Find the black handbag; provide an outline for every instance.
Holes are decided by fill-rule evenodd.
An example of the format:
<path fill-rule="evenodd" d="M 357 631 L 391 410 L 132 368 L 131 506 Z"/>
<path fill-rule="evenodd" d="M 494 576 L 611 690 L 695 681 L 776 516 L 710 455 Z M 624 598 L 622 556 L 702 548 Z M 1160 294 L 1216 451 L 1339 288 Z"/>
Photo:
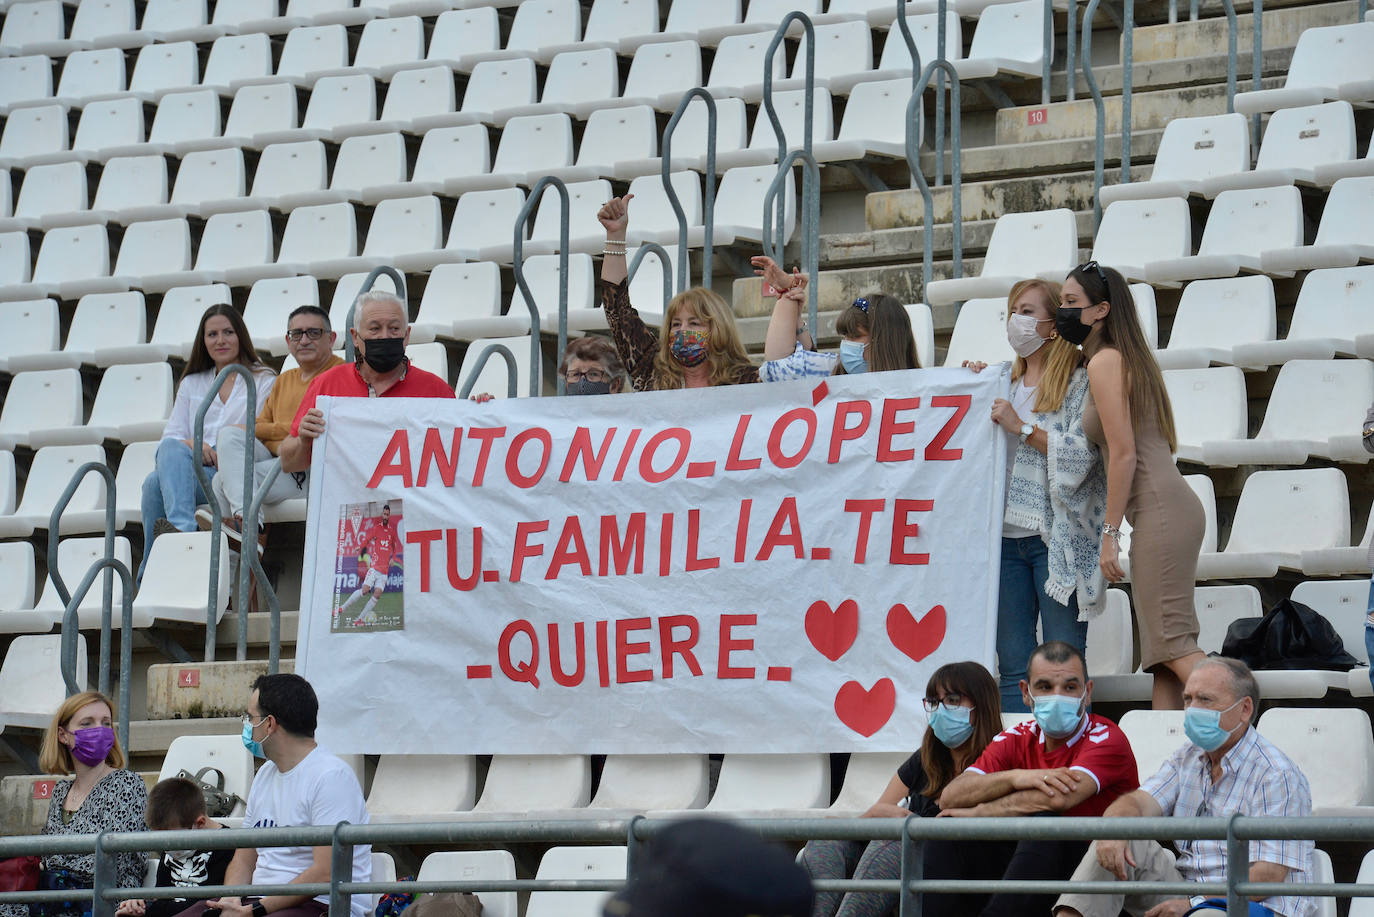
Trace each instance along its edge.
<path fill-rule="evenodd" d="M 46 868 L 41 871 L 39 881 L 39 889 L 47 891 L 89 889 L 94 885 L 91 877 L 63 868 Z M 46 901 L 30 903 L 28 907 L 30 917 L 88 917 L 92 912 L 92 903 L 88 901 Z"/>
<path fill-rule="evenodd" d="M 1342 640 L 1328 620 L 1312 608 L 1288 599 L 1281 599 L 1261 618 L 1244 618 L 1233 621 L 1228 628 L 1222 647 L 1221 655 L 1242 660 L 1254 670 L 1315 670 L 1348 671 L 1360 663 L 1344 649 Z"/>
<path fill-rule="evenodd" d="M 206 813 L 210 818 L 228 817 L 241 798 L 224 788 L 225 778 L 222 772 L 212 767 L 203 767 L 194 774 L 184 769 L 179 770 L 176 777 L 189 780 L 194 783 L 201 789 L 205 803 Z M 217 779 L 215 784 L 210 783 L 203 778 L 208 772 L 213 772 Z"/>

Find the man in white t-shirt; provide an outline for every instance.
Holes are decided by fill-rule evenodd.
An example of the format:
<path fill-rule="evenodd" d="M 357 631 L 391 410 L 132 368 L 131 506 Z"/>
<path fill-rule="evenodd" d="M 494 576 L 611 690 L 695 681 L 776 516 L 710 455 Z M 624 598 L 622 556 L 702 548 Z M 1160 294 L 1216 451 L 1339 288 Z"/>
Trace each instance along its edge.
<path fill-rule="evenodd" d="M 243 743 L 254 755 L 268 759 L 257 772 L 249 793 L 243 824 L 245 828 L 333 825 L 344 820 L 356 825 L 369 822 L 359 781 L 349 766 L 314 741 L 319 700 L 308 681 L 296 674 L 261 675 L 254 681 L 243 724 Z M 331 850 L 330 846 L 240 848 L 226 870 L 225 884 L 290 884 L 325 882 L 330 880 Z M 328 910 L 328 894 L 317 897 L 272 895 L 264 897 L 222 898 L 205 903 L 220 910 L 223 917 L 322 917 Z M 354 847 L 352 881 L 365 882 L 371 880 L 371 847 L 361 845 Z M 368 910 L 366 896 L 353 896 L 350 917 L 365 917 Z M 192 907 L 177 917 L 200 917 Z"/>

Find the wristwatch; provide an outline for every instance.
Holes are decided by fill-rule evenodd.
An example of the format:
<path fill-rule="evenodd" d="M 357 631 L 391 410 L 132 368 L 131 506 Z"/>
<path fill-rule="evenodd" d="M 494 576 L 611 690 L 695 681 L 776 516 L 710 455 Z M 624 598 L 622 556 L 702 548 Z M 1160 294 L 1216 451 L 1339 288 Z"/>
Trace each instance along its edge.
<path fill-rule="evenodd" d="M 259 899 L 252 904 L 251 911 L 252 917 L 267 917 L 268 913 L 263 902 Z"/>
<path fill-rule="evenodd" d="M 1020 442 L 1025 443 L 1034 431 L 1034 425 L 1024 422 L 1020 428 Z"/>

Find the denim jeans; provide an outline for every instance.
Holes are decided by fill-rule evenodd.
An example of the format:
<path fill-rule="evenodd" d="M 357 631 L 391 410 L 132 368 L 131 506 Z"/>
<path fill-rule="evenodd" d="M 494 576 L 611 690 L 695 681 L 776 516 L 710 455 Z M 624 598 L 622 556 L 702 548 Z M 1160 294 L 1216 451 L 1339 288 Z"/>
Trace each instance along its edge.
<path fill-rule="evenodd" d="M 1370 674 L 1371 686 L 1374 687 L 1374 579 L 1372 579 L 1370 591 L 1367 603 L 1367 614 L 1364 633 L 1366 650 L 1370 660 Z"/>
<path fill-rule="evenodd" d="M 1027 712 L 1018 684 L 1026 677 L 1028 657 L 1037 645 L 1036 626 L 1039 619 L 1043 641 L 1063 641 L 1085 650 L 1088 622 L 1079 622 L 1076 596 L 1071 596 L 1068 605 L 1060 604 L 1045 594 L 1044 585 L 1048 577 L 1048 549 L 1043 539 L 1037 535 L 1025 538 L 1002 538 L 998 624 L 996 643 L 999 673 L 999 685 L 1003 712 Z"/>
<path fill-rule="evenodd" d="M 149 556 L 154 536 L 154 523 L 160 518 L 165 518 L 179 530 L 185 532 L 194 531 L 197 527 L 194 515 L 197 505 L 208 501 L 196 476 L 190 447 L 180 440 L 164 439 L 158 446 L 155 461 L 155 470 L 145 479 L 142 490 L 141 511 L 144 538 L 143 553 L 137 576 L 140 583 Z M 203 466 L 207 476 L 213 478 L 216 470 L 213 466 Z"/>

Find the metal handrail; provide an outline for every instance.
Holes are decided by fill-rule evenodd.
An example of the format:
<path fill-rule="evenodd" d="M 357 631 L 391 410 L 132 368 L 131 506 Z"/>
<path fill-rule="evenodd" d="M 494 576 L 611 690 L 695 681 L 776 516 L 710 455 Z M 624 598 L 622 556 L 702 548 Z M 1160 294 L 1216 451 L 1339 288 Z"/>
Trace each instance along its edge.
<path fill-rule="evenodd" d="M 777 114 L 772 96 L 773 62 L 777 50 L 783 41 L 792 22 L 800 22 L 804 30 L 806 42 L 806 61 L 804 95 L 804 122 L 801 148 L 809 158 L 812 153 L 814 119 L 815 67 L 815 32 L 810 17 L 799 9 L 790 12 L 781 20 L 764 56 L 762 110 L 767 114 L 778 144 L 777 160 L 781 164 L 788 155 L 788 146 L 781 122 Z M 776 219 L 778 238 L 784 237 L 785 208 L 786 200 L 777 200 Z M 764 217 L 764 233 L 766 237 L 769 210 L 765 204 Z M 781 262 L 780 258 L 774 257 L 775 261 Z"/>
<path fill-rule="evenodd" d="M 923 94 L 935 71 L 947 72 L 951 79 L 950 86 L 953 116 L 951 126 L 952 148 L 952 240 L 953 278 L 962 277 L 962 196 L 960 86 L 955 68 L 947 60 L 937 59 L 926 66 L 916 84 L 908 103 L 906 115 L 906 156 L 912 182 L 921 193 L 925 208 L 923 223 L 924 244 L 922 269 L 923 293 L 931 283 L 933 275 L 933 244 L 934 232 L 933 195 L 920 168 L 919 157 L 919 115 Z"/>
<path fill-rule="evenodd" d="M 193 428 L 192 467 L 203 492 L 212 503 L 217 503 L 209 476 L 205 473 L 201 458 L 203 454 L 205 416 L 225 381 L 235 374 L 242 376 L 247 388 L 246 399 L 245 442 L 250 445 L 254 442 L 257 411 L 256 381 L 250 368 L 236 362 L 228 365 L 217 374 L 198 407 Z M 221 512 L 212 511 L 209 582 L 206 615 L 205 662 L 213 662 L 215 657 L 222 525 Z M 235 598 L 238 627 L 236 659 L 241 662 L 247 659 L 247 601 L 250 565 L 241 560 Z M 256 513 L 248 513 L 243 517 L 241 534 L 243 553 L 256 553 L 258 522 Z M 253 479 L 254 475 L 253 448 L 246 448 L 243 471 L 243 494 L 254 494 Z"/>
<path fill-rule="evenodd" d="M 570 208 L 570 199 L 565 183 L 555 176 L 543 176 L 534 186 L 519 213 L 514 227 L 513 268 L 515 281 L 522 294 L 530 316 L 531 338 L 530 397 L 537 397 L 540 392 L 541 361 L 540 356 L 540 315 L 531 290 L 524 276 L 523 254 L 524 236 L 530 216 L 544 189 L 550 185 L 556 188 L 560 196 L 559 245 L 559 282 L 557 363 L 561 364 L 567 343 L 568 273 Z M 557 394 L 561 396 L 566 392 L 566 381 L 559 376 L 557 383 Z"/>
<path fill-rule="evenodd" d="M 1225 895 L 1229 917 L 1245 917 L 1249 906 L 1246 897 L 1294 893 L 1294 884 L 1250 882 L 1249 841 L 1271 839 L 1374 840 L 1374 820 L 1337 817 L 1235 817 L 1166 817 L 1114 818 L 1092 817 L 935 819 L 912 816 L 905 819 L 815 818 L 747 819 L 736 823 L 768 840 L 897 840 L 902 844 L 900 877 L 886 880 L 816 880 L 816 890 L 881 892 L 899 895 L 899 916 L 918 913 L 920 893 L 1057 893 L 1071 888 L 1081 894 Z M 94 917 L 112 917 L 115 902 L 133 897 L 155 899 L 186 896 L 187 888 L 118 888 L 113 855 L 189 848 L 216 849 L 311 846 L 331 847 L 330 881 L 317 883 L 201 886 L 193 891 L 199 897 L 287 894 L 330 895 L 330 912 L 347 913 L 351 895 L 393 891 L 584 891 L 618 887 L 616 880 L 517 880 L 351 881 L 353 848 L 357 845 L 606 842 L 626 844 L 628 878 L 636 875 L 641 846 L 672 826 L 674 819 L 637 817 L 613 819 L 586 818 L 548 821 L 357 824 L 239 829 L 211 832 L 173 831 L 0 837 L 0 858 L 24 855 L 95 854 L 96 866 L 92 889 L 0 893 L 0 904 L 64 900 L 93 902 Z M 1225 840 L 1228 846 L 1225 882 L 1115 880 L 1071 883 L 1067 880 L 960 880 L 923 878 L 923 842 L 927 840 L 1152 840 L 1161 838 Z M 1304 894 L 1337 897 L 1374 897 L 1374 884 L 1328 882 L 1302 884 Z"/>
<path fill-rule="evenodd" d="M 679 197 L 671 183 L 671 141 L 678 124 L 693 98 L 701 98 L 706 106 L 708 115 L 706 165 L 704 194 L 703 261 L 701 286 L 710 288 L 712 278 L 714 213 L 716 192 L 717 108 L 714 98 L 705 88 L 695 87 L 686 91 L 664 130 L 661 143 L 661 176 L 666 195 L 678 222 L 679 260 L 677 266 L 677 293 L 687 289 L 689 276 L 689 264 L 686 214 Z"/>
<path fill-rule="evenodd" d="M 772 205 L 782 196 L 779 207 L 785 213 L 785 201 L 784 181 L 790 180 L 792 167 L 800 161 L 803 167 L 802 199 L 802 245 L 801 260 L 810 282 L 807 286 L 808 308 L 808 329 L 814 342 L 818 337 L 819 204 L 820 184 L 819 164 L 808 150 L 793 150 L 782 161 L 777 172 L 765 193 L 763 203 L 762 246 L 765 254 L 781 266 L 783 259 L 783 224 L 779 222 L 779 233 L 775 241 L 771 234 L 768 217 Z"/>
<path fill-rule="evenodd" d="M 279 599 L 266 575 L 258 550 L 240 550 L 240 568 L 246 563 L 250 565 L 252 574 L 257 582 L 259 596 L 266 596 L 269 614 L 269 649 L 268 674 L 278 674 L 280 661 L 281 611 Z M 277 478 L 282 473 L 280 461 L 276 461 L 272 465 L 261 484 L 253 491 L 245 491 L 251 495 L 245 513 L 255 520 L 260 518 L 263 502 Z M 246 645 L 246 617 L 240 616 L 240 633 Z M 246 461 L 252 463 L 253 450 L 250 446 L 246 451 Z"/>
<path fill-rule="evenodd" d="M 957 110 L 959 102 L 957 69 L 951 66 L 941 69 L 937 87 L 935 134 L 935 183 L 937 187 L 943 186 L 945 141 L 944 134 L 945 109 L 944 96 L 944 81 L 948 73 L 953 87 L 953 107 Z M 906 19 L 906 0 L 897 0 L 897 24 L 912 60 L 913 91 L 918 85 L 925 86 L 919 76 L 925 72 L 921 63 L 920 54 Z M 939 0 L 937 7 L 937 60 L 946 61 L 946 28 L 947 0 Z M 958 123 L 960 116 L 955 113 L 951 141 L 953 156 L 957 162 L 961 152 Z M 911 129 L 911 114 L 909 105 L 908 110 L 908 135 Z M 920 169 L 913 167 L 913 174 L 918 173 Z M 1048 62 L 1045 70 L 1048 77 Z M 1052 43 L 1052 31 L 1049 38 Z"/>
<path fill-rule="evenodd" d="M 1043 55 L 1041 104 L 1046 107 L 1051 101 L 1052 50 L 1054 31 L 1053 8 L 1053 0 L 1044 0 L 1042 40 Z M 1075 88 L 1073 72 L 1072 43 L 1067 51 L 1066 74 L 1066 100 L 1073 101 Z M 1072 42 L 1076 24 L 1077 0 L 1069 0 L 1068 23 L 1068 41 Z"/>
<path fill-rule="evenodd" d="M 1263 60 L 1263 0 L 1252 0 L 1252 90 L 1257 91 L 1262 90 Z M 1252 156 L 1257 156 L 1261 139 L 1261 115 L 1257 112 L 1251 117 L 1251 146 Z M 1363 11 L 1360 18 L 1363 19 Z"/>
<path fill-rule="evenodd" d="M 49 576 L 64 607 L 70 602 L 71 595 L 59 568 L 60 519 L 87 474 L 94 472 L 102 477 L 105 487 L 104 554 L 96 564 L 115 558 L 116 518 L 116 479 L 113 471 L 104 462 L 87 462 L 77 469 L 54 505 L 49 517 L 47 533 L 47 560 Z M 102 655 L 98 680 L 99 690 L 108 696 L 110 679 L 108 646 L 111 639 L 109 616 L 113 603 L 113 571 L 105 576 L 103 592 L 104 621 L 101 632 L 102 646 L 107 648 Z M 73 660 L 69 671 L 63 655 L 63 675 L 70 693 L 78 693 L 70 687 L 75 684 L 75 663 L 74 658 L 75 630 L 70 638 L 73 648 Z M 65 624 L 63 631 L 64 646 L 68 638 Z"/>
<path fill-rule="evenodd" d="M 386 275 L 392 280 L 395 292 L 403 304 L 408 302 L 407 286 L 403 275 L 390 265 L 381 265 L 369 272 L 349 308 L 346 316 L 345 341 L 345 358 L 349 363 L 355 360 L 355 349 L 350 332 L 354 326 L 356 303 L 357 299 L 372 289 L 377 279 L 382 275 Z"/>
<path fill-rule="evenodd" d="M 671 257 L 663 246 L 651 241 L 641 242 L 636 253 L 627 266 L 626 284 L 632 282 L 646 255 L 651 253 L 659 257 L 663 270 L 663 300 L 665 307 L 672 297 L 672 279 L 673 263 Z M 709 281 L 704 280 L 702 286 L 709 286 Z"/>
<path fill-rule="evenodd" d="M 487 344 L 479 354 L 474 365 L 458 391 L 458 397 L 462 399 L 468 398 L 477 380 L 491 356 L 498 355 L 504 359 L 507 367 L 507 398 L 518 398 L 518 370 L 516 359 L 510 349 L 502 344 L 493 342 Z"/>
<path fill-rule="evenodd" d="M 133 579 L 128 566 L 112 556 L 105 556 L 88 569 L 75 593 L 66 600 L 61 629 L 61 669 L 68 697 L 85 690 L 75 680 L 77 645 L 79 630 L 79 607 L 97 576 L 102 570 L 106 572 L 106 588 L 110 589 L 110 580 L 115 573 L 122 579 L 122 601 L 120 663 L 120 675 L 116 715 L 117 729 L 123 748 L 129 749 L 129 730 L 133 629 Z M 102 607 L 100 655 L 100 692 L 109 697 L 112 603 L 108 599 Z"/>
<path fill-rule="evenodd" d="M 1083 19 L 1082 54 L 1082 71 L 1094 103 L 1095 119 L 1094 185 L 1093 190 L 1094 230 L 1100 225 L 1102 213 L 1100 193 L 1104 180 L 1106 124 L 1104 99 L 1095 75 L 1091 59 L 1092 37 L 1092 23 L 1100 0 L 1089 0 Z M 1123 0 L 1123 76 L 1121 114 L 1121 183 L 1130 182 L 1131 134 L 1131 95 L 1133 60 L 1133 0 Z M 1230 10 L 1231 0 L 1223 0 Z M 1234 53 L 1234 32 L 1231 46 Z"/>

